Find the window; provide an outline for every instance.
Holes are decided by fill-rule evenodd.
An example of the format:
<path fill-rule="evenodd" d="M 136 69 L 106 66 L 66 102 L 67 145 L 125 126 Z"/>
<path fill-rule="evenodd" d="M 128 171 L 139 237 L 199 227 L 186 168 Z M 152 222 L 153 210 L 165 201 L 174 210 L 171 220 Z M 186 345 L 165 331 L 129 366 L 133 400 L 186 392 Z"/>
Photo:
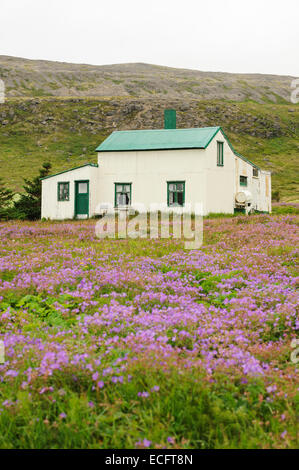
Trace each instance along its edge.
<path fill-rule="evenodd" d="M 167 185 L 167 198 L 168 206 L 184 206 L 185 200 L 185 182 L 175 181 L 177 182 L 168 182 Z"/>
<path fill-rule="evenodd" d="M 240 186 L 247 186 L 247 177 L 245 176 L 240 176 Z"/>
<path fill-rule="evenodd" d="M 58 185 L 58 201 L 69 201 L 69 182 L 59 182 Z"/>
<path fill-rule="evenodd" d="M 115 207 L 132 205 L 131 204 L 131 183 L 115 183 Z"/>
<path fill-rule="evenodd" d="M 217 142 L 217 166 L 222 166 L 224 165 L 223 160 L 223 142 Z"/>
<path fill-rule="evenodd" d="M 88 193 L 88 183 L 86 182 L 79 182 L 78 187 L 78 194 L 84 194 Z"/>
<path fill-rule="evenodd" d="M 258 177 L 259 175 L 258 169 L 253 167 L 253 177 Z"/>

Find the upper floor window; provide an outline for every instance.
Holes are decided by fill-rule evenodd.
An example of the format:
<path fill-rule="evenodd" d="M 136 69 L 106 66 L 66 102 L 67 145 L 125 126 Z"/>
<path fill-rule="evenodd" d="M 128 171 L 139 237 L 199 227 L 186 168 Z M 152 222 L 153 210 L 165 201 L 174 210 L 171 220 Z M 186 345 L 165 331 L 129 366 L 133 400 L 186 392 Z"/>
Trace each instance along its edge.
<path fill-rule="evenodd" d="M 223 146 L 224 148 L 223 142 L 219 142 L 218 140 L 217 145 L 217 166 L 223 166 Z"/>
<path fill-rule="evenodd" d="M 70 198 L 69 191 L 69 182 L 59 182 L 58 185 L 58 201 L 69 201 L 69 196 Z"/>
<path fill-rule="evenodd" d="M 173 182 L 168 182 L 167 185 L 167 200 L 168 206 L 184 206 L 185 200 L 185 182 L 183 181 L 175 181 Z"/>
<path fill-rule="evenodd" d="M 127 206 L 131 205 L 131 183 L 115 183 L 115 207 L 123 206 Z"/>
<path fill-rule="evenodd" d="M 247 186 L 247 178 L 248 180 L 247 176 L 240 176 L 240 186 Z"/>
<path fill-rule="evenodd" d="M 258 177 L 259 176 L 259 172 L 257 168 L 253 167 L 253 177 Z"/>

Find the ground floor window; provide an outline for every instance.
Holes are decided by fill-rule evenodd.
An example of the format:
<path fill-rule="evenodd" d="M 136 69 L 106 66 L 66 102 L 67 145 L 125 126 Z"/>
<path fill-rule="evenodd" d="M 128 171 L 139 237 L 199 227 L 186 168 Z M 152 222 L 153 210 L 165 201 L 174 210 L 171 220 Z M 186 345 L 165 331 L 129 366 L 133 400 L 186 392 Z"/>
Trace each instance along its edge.
<path fill-rule="evenodd" d="M 181 181 L 175 181 L 173 182 L 168 182 L 167 185 L 167 200 L 168 206 L 184 206 L 185 200 L 185 182 Z"/>
<path fill-rule="evenodd" d="M 115 183 L 115 207 L 132 205 L 131 204 L 131 183 Z"/>
<path fill-rule="evenodd" d="M 58 185 L 58 201 L 69 201 L 69 182 L 59 182 Z"/>
<path fill-rule="evenodd" d="M 240 176 L 240 186 L 247 186 L 247 177 L 245 176 Z"/>

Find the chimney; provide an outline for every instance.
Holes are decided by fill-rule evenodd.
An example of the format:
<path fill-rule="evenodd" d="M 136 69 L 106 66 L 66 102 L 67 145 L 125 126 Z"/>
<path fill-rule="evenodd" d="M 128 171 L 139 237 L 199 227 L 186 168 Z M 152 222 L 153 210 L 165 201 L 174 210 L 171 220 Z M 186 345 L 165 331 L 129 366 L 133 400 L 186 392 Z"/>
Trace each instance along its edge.
<path fill-rule="evenodd" d="M 176 129 L 176 110 L 172 109 L 165 109 L 164 112 L 164 129 Z"/>

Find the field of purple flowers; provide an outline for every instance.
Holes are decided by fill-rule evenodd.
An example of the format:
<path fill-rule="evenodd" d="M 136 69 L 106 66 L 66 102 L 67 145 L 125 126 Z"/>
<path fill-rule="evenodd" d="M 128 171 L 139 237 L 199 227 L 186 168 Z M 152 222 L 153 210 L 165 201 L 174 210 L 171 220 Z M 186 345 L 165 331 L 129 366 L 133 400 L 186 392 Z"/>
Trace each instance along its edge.
<path fill-rule="evenodd" d="M 298 295 L 296 288 L 299 218 L 295 215 L 259 216 L 209 219 L 204 221 L 204 246 L 199 250 L 187 251 L 180 240 L 98 240 L 94 233 L 95 221 L 59 223 L 41 222 L 37 223 L 15 222 L 0 223 L 0 338 L 5 344 L 5 361 L 0 367 L 0 448 L 277 448 L 290 448 L 298 446 L 298 364 L 291 360 L 291 341 L 298 336 Z"/>

